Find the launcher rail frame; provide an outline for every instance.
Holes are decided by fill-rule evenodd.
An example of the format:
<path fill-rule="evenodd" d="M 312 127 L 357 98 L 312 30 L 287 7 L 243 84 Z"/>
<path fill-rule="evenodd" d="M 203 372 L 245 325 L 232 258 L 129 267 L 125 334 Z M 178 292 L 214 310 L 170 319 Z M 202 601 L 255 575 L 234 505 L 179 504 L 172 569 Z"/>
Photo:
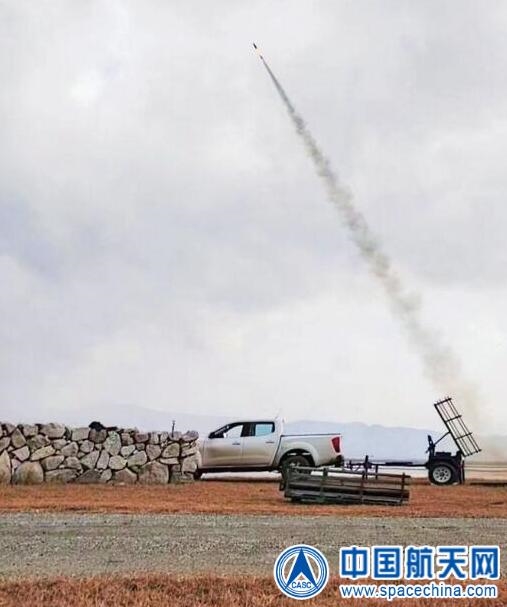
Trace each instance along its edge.
<path fill-rule="evenodd" d="M 406 474 L 379 473 L 373 476 L 366 471 L 354 471 L 329 467 L 315 468 L 297 465 L 288 467 L 285 471 L 279 488 L 284 491 L 284 496 L 294 502 L 306 502 L 324 504 L 334 503 L 339 504 L 396 505 L 400 505 L 409 500 L 409 488 L 411 477 Z"/>
<path fill-rule="evenodd" d="M 378 475 L 383 468 L 423 468 L 427 469 L 430 482 L 438 485 L 458 483 L 462 485 L 465 481 L 465 459 L 480 452 L 480 448 L 472 433 L 466 425 L 453 402 L 451 397 L 447 397 L 434 403 L 434 407 L 447 430 L 436 441 L 428 434 L 427 460 L 423 461 L 388 459 L 379 460 L 371 459 L 367 454 L 364 459 L 347 459 L 344 464 L 345 468 L 355 471 L 362 470 L 374 475 Z M 457 450 L 454 454 L 448 451 L 437 451 L 436 446 L 447 437 L 451 437 L 456 446 Z M 447 480 L 438 483 L 438 471 L 443 469 L 448 471 Z"/>

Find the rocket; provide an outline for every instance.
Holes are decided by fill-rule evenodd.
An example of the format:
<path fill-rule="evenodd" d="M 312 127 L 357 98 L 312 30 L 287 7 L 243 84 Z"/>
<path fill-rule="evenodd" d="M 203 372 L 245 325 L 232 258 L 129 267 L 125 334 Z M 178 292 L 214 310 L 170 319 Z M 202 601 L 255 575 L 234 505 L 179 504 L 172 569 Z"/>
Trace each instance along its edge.
<path fill-rule="evenodd" d="M 252 43 L 255 50 L 261 59 L 263 59 L 262 55 L 259 48 L 258 47 L 254 41 L 253 43 Z"/>

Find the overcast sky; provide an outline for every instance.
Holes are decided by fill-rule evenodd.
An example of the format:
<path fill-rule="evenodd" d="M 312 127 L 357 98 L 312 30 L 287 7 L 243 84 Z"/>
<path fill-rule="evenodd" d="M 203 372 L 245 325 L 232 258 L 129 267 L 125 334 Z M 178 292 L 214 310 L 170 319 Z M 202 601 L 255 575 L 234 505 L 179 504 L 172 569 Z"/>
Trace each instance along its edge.
<path fill-rule="evenodd" d="M 431 402 L 442 396 L 424 375 L 420 361 L 390 313 L 381 288 L 371 276 L 330 204 L 251 45 L 256 41 L 340 175 L 409 286 L 422 294 L 425 321 L 456 351 L 468 380 L 478 385 L 486 418 L 483 429 L 507 434 L 507 318 L 507 204 L 507 6 L 506 2 L 428 1 L 166 1 L 0 0 L 0 413 L 19 409 L 34 415 L 48 407 L 72 409 L 128 403 L 161 410 L 245 416 L 272 415 L 281 410 L 285 417 L 420 426 L 436 425 Z"/>

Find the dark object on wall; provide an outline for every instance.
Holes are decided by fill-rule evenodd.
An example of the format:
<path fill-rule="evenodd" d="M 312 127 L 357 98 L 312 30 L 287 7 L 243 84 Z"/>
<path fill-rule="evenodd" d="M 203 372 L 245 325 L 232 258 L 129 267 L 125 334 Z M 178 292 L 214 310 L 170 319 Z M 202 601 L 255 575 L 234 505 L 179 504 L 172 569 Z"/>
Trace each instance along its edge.
<path fill-rule="evenodd" d="M 97 421 L 93 421 L 89 424 L 89 428 L 96 431 L 106 430 L 109 431 L 115 431 L 119 430 L 117 426 L 104 426 L 101 422 Z"/>

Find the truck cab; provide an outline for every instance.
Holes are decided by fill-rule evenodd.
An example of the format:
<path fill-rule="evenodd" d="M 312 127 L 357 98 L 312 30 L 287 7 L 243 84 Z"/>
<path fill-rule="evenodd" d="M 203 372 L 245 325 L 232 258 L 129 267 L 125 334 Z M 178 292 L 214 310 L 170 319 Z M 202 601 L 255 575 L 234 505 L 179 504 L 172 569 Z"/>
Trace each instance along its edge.
<path fill-rule="evenodd" d="M 269 466 L 272 462 L 278 446 L 279 433 L 276 421 L 259 420 L 261 421 L 245 422 L 241 421 L 233 422 L 222 427 L 209 434 L 208 439 L 204 441 L 204 448 L 202 455 L 207 467 L 216 467 L 229 466 L 242 467 Z"/>

